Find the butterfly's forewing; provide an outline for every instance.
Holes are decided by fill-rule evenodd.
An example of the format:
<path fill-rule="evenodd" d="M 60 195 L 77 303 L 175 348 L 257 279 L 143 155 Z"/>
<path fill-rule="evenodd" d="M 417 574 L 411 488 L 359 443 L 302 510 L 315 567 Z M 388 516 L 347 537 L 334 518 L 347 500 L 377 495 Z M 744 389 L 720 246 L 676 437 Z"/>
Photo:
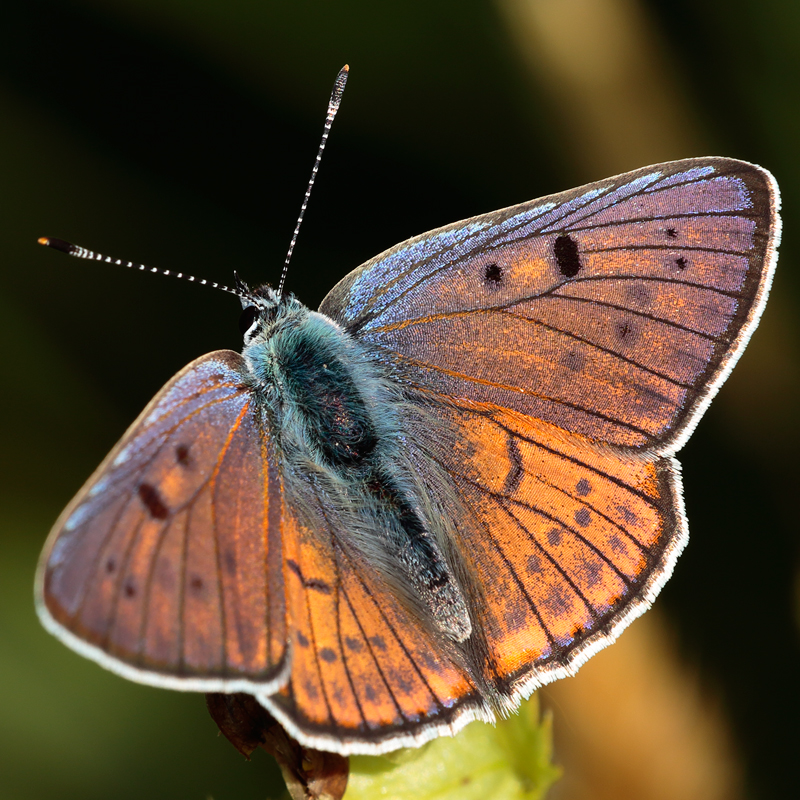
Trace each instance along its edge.
<path fill-rule="evenodd" d="M 57 521 L 42 557 L 37 584 L 37 607 L 46 627 L 80 652 L 112 670 L 139 681 L 174 688 L 207 691 L 273 691 L 288 679 L 287 633 L 282 556 L 282 489 L 269 435 L 245 376 L 242 357 L 226 350 L 204 356 L 186 367 L 162 389 Z"/>
<path fill-rule="evenodd" d="M 286 577 L 292 653 L 291 680 L 278 694 L 258 698 L 289 731 L 308 746 L 345 753 L 376 753 L 422 743 L 445 731 L 456 719 L 493 718 L 464 669 L 457 666 L 445 643 L 431 633 L 403 606 L 380 575 L 347 545 L 347 532 L 330 527 L 320 497 L 308 498 L 320 511 L 313 529 L 298 522 L 289 508 L 286 526 Z"/>
<path fill-rule="evenodd" d="M 325 299 L 320 309 L 356 333 L 361 340 L 385 349 L 398 361 L 406 379 L 445 395 L 507 408 L 602 442 L 639 449 L 675 449 L 733 363 L 759 315 L 769 287 L 778 232 L 777 189 L 770 174 L 758 167 L 731 159 L 709 158 L 662 164 L 443 228 L 390 249 L 347 276 Z"/>

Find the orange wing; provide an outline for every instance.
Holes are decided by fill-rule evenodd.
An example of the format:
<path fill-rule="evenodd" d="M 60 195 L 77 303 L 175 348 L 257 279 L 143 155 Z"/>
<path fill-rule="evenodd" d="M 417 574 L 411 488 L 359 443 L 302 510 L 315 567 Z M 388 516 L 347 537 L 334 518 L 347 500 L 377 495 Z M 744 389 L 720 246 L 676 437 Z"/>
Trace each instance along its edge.
<path fill-rule="evenodd" d="M 278 693 L 271 696 L 259 695 L 260 702 L 297 738 L 307 746 L 343 753 L 379 753 L 406 746 L 416 746 L 446 731 L 453 731 L 475 718 L 490 720 L 494 716 L 480 695 L 454 646 L 424 628 L 421 622 L 397 601 L 396 595 L 375 570 L 346 545 L 346 533 L 327 527 L 326 510 L 317 498 L 317 518 L 322 522 L 311 529 L 300 524 L 287 508 L 285 578 L 292 635 L 291 681 Z"/>
<path fill-rule="evenodd" d="M 458 497 L 451 513 L 457 524 L 460 549 L 484 591 L 473 609 L 489 648 L 483 678 L 513 703 L 542 684 L 574 672 L 588 657 L 614 639 L 627 624 L 646 609 L 670 574 L 688 536 L 680 496 L 679 464 L 672 458 L 643 458 L 619 452 L 515 413 L 483 408 L 465 409 L 440 407 L 440 418 L 454 430 L 453 446 L 436 451 L 437 468 L 455 485 Z"/>
<path fill-rule="evenodd" d="M 274 691 L 288 679 L 287 628 L 283 578 L 280 482 L 270 440 L 244 376 L 242 357 L 222 350 L 197 359 L 171 380 L 148 406 L 57 521 L 43 553 L 37 580 L 37 608 L 45 627 L 82 654 L 127 677 L 152 685 L 203 691 Z"/>

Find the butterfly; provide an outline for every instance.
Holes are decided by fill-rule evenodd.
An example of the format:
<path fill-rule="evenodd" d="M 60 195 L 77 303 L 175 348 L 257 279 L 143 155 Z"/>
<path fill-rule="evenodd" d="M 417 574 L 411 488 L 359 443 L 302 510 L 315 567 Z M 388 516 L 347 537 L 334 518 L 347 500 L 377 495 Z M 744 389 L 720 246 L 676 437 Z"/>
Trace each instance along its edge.
<path fill-rule="evenodd" d="M 674 458 L 746 345 L 767 300 L 780 232 L 778 185 L 764 168 L 728 158 L 697 158 L 660 164 L 430 231 L 378 255 L 340 280 L 314 312 L 290 294 L 241 284 L 243 352 L 211 352 L 188 365 L 157 394 L 56 522 L 41 559 L 35 594 L 43 626 L 81 654 L 129 679 L 174 690 L 251 693 L 302 745 L 342 753 L 380 753 L 454 733 L 470 721 L 508 713 L 538 687 L 574 672 L 651 605 L 688 540 L 679 464 Z"/>

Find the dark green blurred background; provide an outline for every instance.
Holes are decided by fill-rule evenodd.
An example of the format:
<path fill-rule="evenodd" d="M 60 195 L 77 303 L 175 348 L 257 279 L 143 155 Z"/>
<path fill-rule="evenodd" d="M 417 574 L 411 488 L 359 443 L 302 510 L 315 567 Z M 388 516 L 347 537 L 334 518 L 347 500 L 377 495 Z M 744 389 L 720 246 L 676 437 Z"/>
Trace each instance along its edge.
<path fill-rule="evenodd" d="M 719 700 L 743 771 L 739 797 L 797 797 L 800 705 L 800 650 L 798 646 L 798 398 L 800 394 L 799 275 L 794 233 L 800 225 L 800 6 L 791 0 L 459 0 L 251 2 L 240 0 L 5 0 L 0 11 L 0 209 L 4 273 L 0 291 L 0 443 L 0 798 L 259 798 L 280 793 L 278 771 L 262 752 L 248 765 L 216 732 L 201 698 L 129 684 L 71 653 L 39 628 L 31 603 L 35 559 L 56 516 L 155 391 L 186 362 L 212 349 L 240 347 L 237 300 L 202 288 L 67 258 L 34 245 L 41 234 L 65 238 L 109 254 L 230 283 L 234 267 L 249 282 L 276 281 L 316 150 L 331 82 L 344 62 L 352 74 L 294 258 L 288 286 L 312 307 L 343 274 L 386 247 L 427 229 L 656 161 L 707 154 L 741 157 L 772 169 L 784 193 L 784 245 L 770 304 L 747 352 L 682 455 L 692 541 L 658 603 L 676 637 L 681 661 L 699 673 L 703 689 Z"/>

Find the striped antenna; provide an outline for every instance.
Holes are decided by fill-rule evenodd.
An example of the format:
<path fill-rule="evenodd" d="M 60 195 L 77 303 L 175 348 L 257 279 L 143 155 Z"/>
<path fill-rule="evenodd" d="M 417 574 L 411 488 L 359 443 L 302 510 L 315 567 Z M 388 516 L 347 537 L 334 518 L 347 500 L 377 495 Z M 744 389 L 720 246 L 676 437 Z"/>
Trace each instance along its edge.
<path fill-rule="evenodd" d="M 42 237 L 38 239 L 38 243 L 78 258 L 93 260 L 114 264 L 141 271 L 159 274 L 183 279 L 220 290 L 234 295 L 242 299 L 248 300 L 252 299 L 250 295 L 241 290 L 234 289 L 205 279 L 200 279 L 188 274 L 146 266 L 146 265 L 109 257 L 57 238 Z"/>
<path fill-rule="evenodd" d="M 326 117 L 323 133 L 310 178 L 301 207 L 300 213 L 296 224 L 286 257 L 277 293 L 280 298 L 282 296 L 289 263 L 292 255 L 307 206 L 310 194 L 315 181 L 323 152 L 325 148 L 332 123 L 339 108 L 349 72 L 349 65 L 345 65 L 337 75 L 329 102 Z"/>

